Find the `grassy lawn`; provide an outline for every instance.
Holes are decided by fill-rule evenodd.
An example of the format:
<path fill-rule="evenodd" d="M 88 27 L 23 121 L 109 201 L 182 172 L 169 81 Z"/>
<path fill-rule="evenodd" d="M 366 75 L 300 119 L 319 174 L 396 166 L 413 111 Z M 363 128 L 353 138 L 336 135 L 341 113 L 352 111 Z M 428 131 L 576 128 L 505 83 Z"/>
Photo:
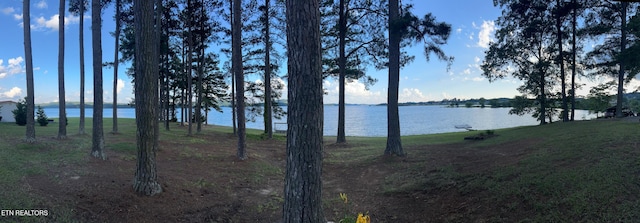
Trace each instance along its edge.
<path fill-rule="evenodd" d="M 373 217 L 385 203 L 402 202 L 406 194 L 432 201 L 420 205 L 429 206 L 434 202 L 465 203 L 465 208 L 443 210 L 441 219 L 455 221 L 470 219 L 495 222 L 633 222 L 640 218 L 640 125 L 636 122 L 609 120 L 599 120 L 494 130 L 497 136 L 485 140 L 469 142 L 462 139 L 482 132 L 463 132 L 403 137 L 403 145 L 408 156 L 404 158 L 387 159 L 381 156 L 386 138 L 349 137 L 347 146 L 332 144 L 336 137 L 325 137 L 325 181 L 334 182 L 342 169 L 352 176 L 374 168 L 383 174 L 371 180 L 371 199 L 383 199 L 383 204 L 369 201 Z M 0 123 L 0 209 L 48 209 L 41 204 L 50 197 L 35 196 L 26 178 L 45 176 L 53 182 L 65 176 L 49 175 L 51 169 L 73 168 L 91 161 L 91 120 L 87 119 L 86 135 L 77 135 L 78 118 L 70 118 L 67 130 L 69 139 L 57 141 L 57 122 L 45 127 L 36 126 L 37 144 L 23 144 L 24 128 L 11 123 Z M 110 134 L 112 119 L 104 119 L 107 155 L 119 154 L 118 158 L 128 162 L 135 160 L 135 122 L 131 119 L 119 119 L 119 135 Z M 174 159 L 224 160 L 228 156 L 212 154 L 202 150 L 197 145 L 212 143 L 201 137 L 185 137 L 185 129 L 168 131 L 161 130 L 161 139 L 186 148 L 196 148 L 178 153 L 180 157 Z M 247 167 L 256 171 L 242 176 L 252 185 L 265 185 L 271 183 L 272 176 L 283 176 L 282 160 L 276 160 L 266 152 L 252 152 L 254 159 Z M 256 210 L 276 213 L 282 202 L 277 188 Z M 204 177 L 184 183 L 199 188 L 226 186 Z M 68 202 L 69 210 L 56 212 L 56 220 L 65 221 L 80 220 L 72 212 L 74 202 Z M 248 143 L 261 144 L 264 137 L 260 130 L 248 130 Z M 204 134 L 231 135 L 231 128 L 208 126 Z M 277 133 L 273 144 L 284 149 L 285 136 Z M 333 194 L 328 194 L 324 205 L 330 206 L 337 201 Z M 326 194 L 345 187 L 328 183 Z M 70 171 L 81 175 L 84 170 L 76 168 Z M 38 221 L 38 218 L 24 218 L 19 221 Z M 235 194 L 234 188 L 229 188 L 229 194 Z M 348 172 L 350 168 L 361 172 Z"/>

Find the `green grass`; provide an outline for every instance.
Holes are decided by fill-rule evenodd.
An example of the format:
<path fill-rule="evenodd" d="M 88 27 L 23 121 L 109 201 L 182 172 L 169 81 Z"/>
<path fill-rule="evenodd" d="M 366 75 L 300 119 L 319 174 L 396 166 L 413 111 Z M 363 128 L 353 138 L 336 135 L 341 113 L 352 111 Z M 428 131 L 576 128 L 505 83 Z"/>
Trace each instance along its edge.
<path fill-rule="evenodd" d="M 500 137 L 480 143 L 480 146 L 490 146 L 513 140 L 528 138 L 538 139 L 540 142 L 531 154 L 524 158 L 516 165 L 496 169 L 487 173 L 471 174 L 449 173 L 447 177 L 456 179 L 458 187 L 463 193 L 485 193 L 489 200 L 499 206 L 503 212 L 495 214 L 509 216 L 509 212 L 519 211 L 532 213 L 524 220 L 536 222 L 582 222 L 586 221 L 607 222 L 630 222 L 640 219 L 640 174 L 640 156 L 638 124 L 620 121 L 588 121 L 590 122 L 561 123 L 543 126 L 518 128 L 500 132 Z"/>
<path fill-rule="evenodd" d="M 639 125 L 636 123 L 610 122 L 584 122 L 571 125 L 547 126 L 541 127 L 548 136 L 538 150 L 515 167 L 497 171 L 494 175 L 505 176 L 518 176 L 510 180 L 505 181 L 498 178 L 493 182 L 487 182 L 497 186 L 487 188 L 500 198 L 533 196 L 528 207 L 533 209 L 536 213 L 533 220 L 546 221 L 553 220 L 584 221 L 591 219 L 598 219 L 604 222 L 627 222 L 636 219 L 640 219 L 640 202 L 637 198 L 640 187 L 639 163 L 640 153 L 637 143 L 640 139 L 637 134 Z M 506 199 L 498 199 L 499 202 Z M 521 188 L 516 190 L 511 188 Z"/>
<path fill-rule="evenodd" d="M 18 126 L 13 123 L 0 123 L 0 189 L 0 198 L 0 209 L 46 209 L 49 207 L 43 207 L 41 197 L 37 197 L 29 193 L 30 186 L 24 178 L 37 175 L 45 175 L 48 169 L 77 163 L 82 161 L 89 153 L 91 141 L 89 137 L 73 136 L 66 140 L 59 140 L 55 139 L 58 129 L 57 122 L 44 127 L 36 125 L 36 134 L 38 142 L 34 144 L 27 144 L 22 141 L 25 137 L 25 126 Z M 71 222 L 71 208 L 60 208 L 55 217 L 56 221 Z M 46 220 L 42 218 L 23 218 L 13 219 L 9 218 L 4 220 L 12 221 L 37 222 Z M 75 123 L 77 126 L 77 119 L 70 119 L 70 125 Z M 56 176 L 48 176 L 55 181 Z M 49 222 L 54 218 L 47 218 Z"/>
<path fill-rule="evenodd" d="M 256 159 L 251 162 L 254 171 L 250 173 L 250 179 L 253 183 L 258 184 L 262 184 L 266 182 L 268 176 L 272 176 L 274 175 L 279 176 L 283 176 L 284 174 L 283 170 L 279 167 L 272 164 L 265 160 Z"/>
<path fill-rule="evenodd" d="M 465 148 L 479 150 L 510 143 L 516 146 L 523 141 L 534 141 L 527 154 L 516 163 L 475 173 L 462 172 L 458 170 L 460 164 L 445 165 L 428 172 L 424 171 L 425 152 L 413 149 L 405 149 L 409 156 L 422 162 L 386 162 L 385 164 L 401 170 L 386 176 L 382 196 L 392 196 L 397 193 L 409 193 L 419 190 L 435 191 L 456 190 L 463 195 L 476 197 L 478 205 L 494 207 L 489 221 L 576 222 L 594 221 L 599 222 L 633 222 L 640 218 L 640 127 L 637 122 L 608 121 L 585 121 L 495 130 L 496 137 L 471 143 L 465 142 L 463 138 L 480 132 L 462 132 L 402 137 L 404 148 L 429 148 L 433 146 L 448 144 L 459 144 Z M 57 122 L 45 127 L 36 126 L 37 144 L 23 143 L 24 127 L 9 123 L 0 123 L 0 199 L 0 209 L 38 209 L 42 200 L 29 194 L 25 177 L 47 174 L 48 168 L 83 162 L 87 158 L 91 145 L 91 119 L 87 119 L 85 135 L 77 135 L 79 118 L 70 118 L 67 130 L 69 138 L 65 140 L 57 140 Z M 329 164 L 360 165 L 378 165 L 386 142 L 384 137 L 348 137 L 346 145 L 333 145 L 334 137 L 325 137 L 326 155 L 324 161 Z M 131 119 L 119 119 L 119 135 L 110 135 L 112 119 L 104 119 L 104 125 L 107 149 L 127 154 L 135 160 L 135 121 Z M 282 169 L 257 156 L 252 165 L 256 171 L 246 176 L 254 183 L 267 182 L 265 176 L 282 175 Z M 172 131 L 161 130 L 161 139 L 184 145 L 207 143 L 201 136 L 186 137 L 186 129 L 172 125 Z M 282 199 L 275 197 L 258 207 L 259 212 L 272 211 Z M 247 140 L 254 142 L 264 139 L 262 130 L 247 130 Z M 212 127 L 206 131 L 231 134 L 233 129 L 227 127 Z M 196 151 L 191 151 L 180 155 L 205 159 L 211 159 Z M 194 187 L 207 187 L 212 185 L 204 180 L 192 182 Z M 60 219 L 71 219 L 71 210 L 62 209 Z M 284 135 L 275 134 L 275 139 L 285 141 Z"/>
<path fill-rule="evenodd" d="M 524 156 L 517 164 L 499 167 L 478 173 L 465 173 L 457 171 L 457 167 L 452 165 L 437 167 L 435 171 L 425 172 L 423 162 L 389 164 L 401 170 L 386 176 L 382 191 L 386 194 L 392 196 L 397 193 L 412 193 L 412 191 L 438 191 L 454 189 L 467 196 L 478 196 L 486 206 L 498 206 L 490 221 L 511 221 L 515 219 L 537 222 L 582 222 L 586 221 L 607 222 L 633 222 L 640 218 L 640 134 L 640 125 L 636 122 L 605 120 L 558 123 L 541 126 L 520 127 L 494 130 L 495 138 L 471 143 L 461 144 L 466 148 L 479 150 L 508 143 L 518 146 L 518 142 L 530 141 L 534 142 L 528 155 Z M 386 138 L 348 137 L 348 146 L 332 149 L 324 161 L 330 163 L 344 163 L 348 165 L 379 165 L 379 159 L 386 143 Z M 431 145 L 465 143 L 463 137 L 485 132 L 472 131 L 403 137 L 402 142 L 409 157 L 419 160 L 426 158 L 424 153 L 406 148 L 415 146 L 427 148 Z M 330 146 L 335 137 L 326 137 L 325 142 Z"/>

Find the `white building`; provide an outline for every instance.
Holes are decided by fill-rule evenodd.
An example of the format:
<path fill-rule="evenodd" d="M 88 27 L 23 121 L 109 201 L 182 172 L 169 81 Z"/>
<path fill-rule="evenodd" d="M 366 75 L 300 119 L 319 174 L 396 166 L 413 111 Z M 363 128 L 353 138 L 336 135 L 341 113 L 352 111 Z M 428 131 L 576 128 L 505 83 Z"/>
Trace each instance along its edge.
<path fill-rule="evenodd" d="M 0 115 L 1 119 L 0 122 L 15 122 L 14 116 L 12 112 L 14 110 L 17 108 L 17 102 L 9 101 L 0 101 Z"/>

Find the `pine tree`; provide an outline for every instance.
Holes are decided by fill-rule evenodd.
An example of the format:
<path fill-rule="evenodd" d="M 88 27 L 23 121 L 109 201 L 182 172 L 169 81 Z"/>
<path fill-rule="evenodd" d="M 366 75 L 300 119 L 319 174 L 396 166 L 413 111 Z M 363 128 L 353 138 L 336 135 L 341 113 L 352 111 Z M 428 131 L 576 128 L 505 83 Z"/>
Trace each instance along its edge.
<path fill-rule="evenodd" d="M 315 223 L 326 222 L 323 212 L 322 203 L 322 178 L 323 134 L 323 99 L 321 57 L 322 46 L 320 40 L 320 16 L 318 0 L 286 1 L 288 70 L 288 125 L 286 149 L 287 157 L 284 192 L 283 222 Z"/>
<path fill-rule="evenodd" d="M 23 0 L 23 21 L 24 41 L 25 59 L 27 87 L 26 108 L 26 136 L 25 141 L 29 143 L 35 143 L 36 139 L 35 131 L 34 108 L 34 81 L 33 68 L 32 55 L 31 36 L 30 21 L 30 0 Z"/>

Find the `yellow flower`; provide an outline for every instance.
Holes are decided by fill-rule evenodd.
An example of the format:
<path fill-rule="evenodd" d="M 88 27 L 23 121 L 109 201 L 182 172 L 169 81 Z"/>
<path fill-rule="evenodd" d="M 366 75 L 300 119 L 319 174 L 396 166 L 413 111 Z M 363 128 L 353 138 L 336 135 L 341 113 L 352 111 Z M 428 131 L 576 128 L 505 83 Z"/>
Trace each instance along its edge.
<path fill-rule="evenodd" d="M 356 223 L 370 223 L 370 216 L 368 214 L 366 215 L 361 214 L 363 213 L 359 213 L 357 218 Z"/>
<path fill-rule="evenodd" d="M 348 199 L 346 193 L 340 193 L 339 195 L 342 201 L 343 199 L 344 203 L 348 203 Z"/>

